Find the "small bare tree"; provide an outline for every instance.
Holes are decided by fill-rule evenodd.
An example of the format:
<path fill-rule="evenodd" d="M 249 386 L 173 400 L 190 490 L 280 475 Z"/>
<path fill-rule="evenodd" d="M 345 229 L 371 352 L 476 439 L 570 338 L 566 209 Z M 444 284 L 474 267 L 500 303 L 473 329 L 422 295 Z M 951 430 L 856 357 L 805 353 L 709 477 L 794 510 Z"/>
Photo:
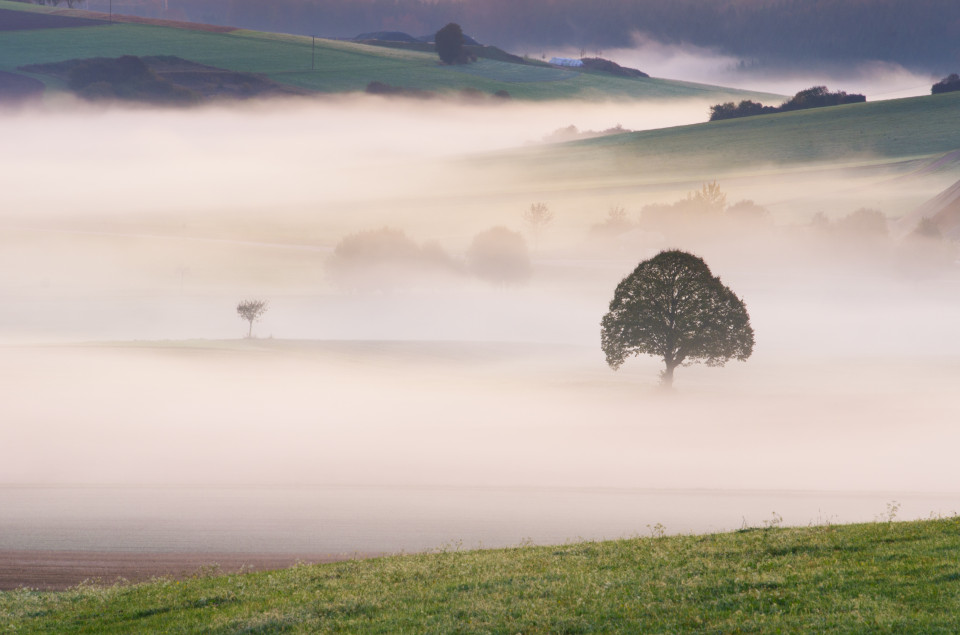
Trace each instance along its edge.
<path fill-rule="evenodd" d="M 237 306 L 237 312 L 240 317 L 249 322 L 249 329 L 247 338 L 252 338 L 252 327 L 254 322 L 259 320 L 266 311 L 268 307 L 266 301 L 260 300 L 243 300 Z"/>
<path fill-rule="evenodd" d="M 541 235 L 548 225 L 552 222 L 554 215 L 544 203 L 540 202 L 531 204 L 529 209 L 525 211 L 522 215 L 523 220 L 528 226 L 534 240 L 534 246 L 537 247 Z"/>

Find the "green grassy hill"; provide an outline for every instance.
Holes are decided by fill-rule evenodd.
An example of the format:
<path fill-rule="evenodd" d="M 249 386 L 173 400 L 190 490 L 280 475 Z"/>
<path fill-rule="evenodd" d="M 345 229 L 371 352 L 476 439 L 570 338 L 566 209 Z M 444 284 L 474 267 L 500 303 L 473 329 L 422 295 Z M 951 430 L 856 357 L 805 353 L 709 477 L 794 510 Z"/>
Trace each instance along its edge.
<path fill-rule="evenodd" d="M 716 178 L 726 175 L 754 175 L 780 171 L 789 166 L 877 166 L 935 158 L 960 148 L 960 92 L 789 112 L 616 135 L 552 146 L 520 150 L 491 157 L 499 163 L 512 158 L 515 165 L 522 165 L 554 180 L 650 183 L 683 177 Z"/>
<path fill-rule="evenodd" d="M 915 522 L 758 529 L 715 535 L 641 538 L 617 541 L 467 552 L 455 551 L 296 567 L 287 570 L 220 577 L 198 577 L 180 582 L 166 579 L 144 584 L 103 588 L 84 586 L 58 594 L 21 591 L 0 593 L 0 629 L 11 632 L 110 633 L 148 632 L 263 633 L 288 632 L 414 633 L 771 632 L 825 632 L 954 633 L 960 631 L 960 563 L 960 519 Z"/>
<path fill-rule="evenodd" d="M 674 98 L 699 97 L 717 101 L 743 98 L 778 100 L 777 96 L 664 79 L 627 79 L 555 68 L 483 59 L 471 65 L 450 67 L 441 65 L 435 54 L 317 38 L 314 49 L 312 38 L 241 30 L 218 32 L 136 23 L 103 23 L 65 28 L 34 28 L 23 30 L 0 30 L 0 70 L 14 71 L 22 65 L 58 62 L 75 58 L 170 55 L 229 70 L 263 74 L 280 83 L 325 93 L 363 90 L 374 80 L 402 88 L 443 92 L 473 88 L 489 94 L 503 89 L 516 98 L 543 100 L 581 97 L 612 98 Z M 98 17 L 88 12 L 56 10 L 0 0 L 0 9 L 64 16 Z M 61 83 L 41 75 L 34 76 L 57 89 Z"/>

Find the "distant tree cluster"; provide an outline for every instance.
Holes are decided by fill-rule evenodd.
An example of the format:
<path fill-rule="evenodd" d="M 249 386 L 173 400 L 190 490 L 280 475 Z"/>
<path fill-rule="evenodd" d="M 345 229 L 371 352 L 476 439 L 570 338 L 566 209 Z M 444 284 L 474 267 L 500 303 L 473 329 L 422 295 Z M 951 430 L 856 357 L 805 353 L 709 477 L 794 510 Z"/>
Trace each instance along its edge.
<path fill-rule="evenodd" d="M 406 235 L 402 230 L 386 227 L 381 229 L 360 232 L 344 237 L 336 246 L 327 264 L 328 271 L 334 283 L 345 290 L 368 291 L 389 291 L 424 284 L 432 284 L 441 278 L 461 273 L 462 267 L 435 242 L 419 244 Z"/>
<path fill-rule="evenodd" d="M 932 85 L 931 90 L 931 94 L 937 94 L 960 91 L 960 75 L 953 73 L 940 81 Z"/>
<path fill-rule="evenodd" d="M 861 94 L 849 94 L 843 91 L 831 92 L 824 86 L 816 86 L 801 91 L 778 107 L 768 106 L 749 100 L 744 100 L 737 104 L 730 102 L 715 105 L 710 108 L 710 121 L 714 121 L 728 119 L 822 107 L 853 103 L 862 103 L 866 101 L 866 97 Z"/>
<path fill-rule="evenodd" d="M 717 181 L 702 184 L 699 189 L 689 192 L 686 197 L 673 203 L 648 204 L 641 209 L 640 218 L 640 227 L 647 230 L 660 232 L 667 236 L 687 236 L 700 233 L 710 233 L 746 223 L 759 225 L 767 220 L 768 214 L 766 210 L 750 201 L 741 201 L 728 207 L 726 196 Z"/>
<path fill-rule="evenodd" d="M 711 106 L 710 111 L 710 121 L 738 118 L 766 114 L 770 114 L 780 112 L 780 108 L 772 106 L 765 106 L 761 103 L 750 100 L 741 100 L 738 105 L 733 102 L 728 102 Z"/>
<path fill-rule="evenodd" d="M 467 275 L 473 275 L 488 282 L 499 285 L 520 283 L 528 279 L 532 270 L 528 249 L 521 233 L 499 226 L 476 234 L 468 248 L 465 259 L 454 258 L 435 241 L 417 243 L 401 230 L 387 227 L 348 235 L 337 244 L 332 255 L 327 262 L 327 271 L 332 281 L 343 290 L 365 292 L 388 292 L 420 288 L 430 288 L 447 283 L 453 283 Z"/>

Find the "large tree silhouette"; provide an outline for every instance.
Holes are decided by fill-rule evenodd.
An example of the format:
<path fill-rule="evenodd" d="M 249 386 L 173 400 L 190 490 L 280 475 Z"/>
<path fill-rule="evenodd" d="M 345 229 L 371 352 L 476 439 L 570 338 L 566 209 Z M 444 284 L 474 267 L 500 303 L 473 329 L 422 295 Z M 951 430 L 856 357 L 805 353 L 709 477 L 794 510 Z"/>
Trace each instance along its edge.
<path fill-rule="evenodd" d="M 437 31 L 434 38 L 436 51 L 442 62 L 449 65 L 452 64 L 463 63 L 464 47 L 464 37 L 461 27 L 455 23 L 450 23 Z"/>
<path fill-rule="evenodd" d="M 631 355 L 647 354 L 662 358 L 666 367 L 661 375 L 663 386 L 672 386 L 674 368 L 699 362 L 711 366 L 722 366 L 731 359 L 746 360 L 753 351 L 754 335 L 744 303 L 712 273 L 704 261 L 692 254 L 672 249 L 639 264 L 636 269 L 619 284 L 602 323 L 601 343 L 608 364 L 616 371 Z"/>

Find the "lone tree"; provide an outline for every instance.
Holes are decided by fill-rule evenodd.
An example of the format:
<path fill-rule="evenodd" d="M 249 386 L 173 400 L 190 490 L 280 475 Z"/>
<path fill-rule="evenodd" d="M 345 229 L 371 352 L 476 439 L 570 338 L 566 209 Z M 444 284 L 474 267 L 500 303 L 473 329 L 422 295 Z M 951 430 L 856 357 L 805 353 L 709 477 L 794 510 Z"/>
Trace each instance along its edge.
<path fill-rule="evenodd" d="M 674 370 L 677 366 L 703 362 L 709 366 L 722 366 L 731 359 L 746 360 L 753 351 L 754 335 L 744 303 L 711 272 L 703 259 L 686 252 L 671 249 L 644 261 L 618 285 L 608 313 L 602 319 L 601 344 L 608 364 L 616 371 L 630 355 L 646 354 L 662 358 L 666 366 L 660 378 L 665 388 L 672 385 Z"/>
<path fill-rule="evenodd" d="M 535 249 L 538 246 L 540 238 L 547 227 L 554 219 L 554 215 L 545 203 L 538 202 L 530 205 L 530 207 L 522 213 L 522 218 L 529 228 L 534 240 Z"/>
<path fill-rule="evenodd" d="M 438 31 L 434 36 L 435 47 L 439 57 L 443 63 L 450 65 L 459 63 L 463 63 L 464 53 L 464 37 L 460 25 L 453 23 L 449 23 Z"/>
<path fill-rule="evenodd" d="M 240 317 L 249 322 L 249 329 L 247 338 L 252 338 L 252 327 L 254 322 L 259 320 L 266 311 L 268 307 L 266 301 L 260 300 L 243 300 L 237 306 L 237 312 Z"/>

